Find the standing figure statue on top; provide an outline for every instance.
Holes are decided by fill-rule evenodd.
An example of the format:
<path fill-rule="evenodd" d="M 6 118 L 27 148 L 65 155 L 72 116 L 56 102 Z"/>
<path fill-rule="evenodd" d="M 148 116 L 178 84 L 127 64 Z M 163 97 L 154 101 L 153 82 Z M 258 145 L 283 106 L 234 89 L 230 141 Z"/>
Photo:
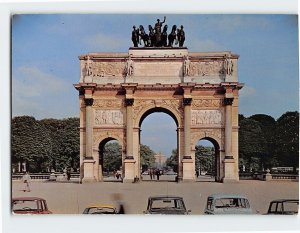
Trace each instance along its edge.
<path fill-rule="evenodd" d="M 157 19 L 157 22 L 154 27 L 155 31 L 155 34 L 156 42 L 155 46 L 158 47 L 162 46 L 161 41 L 161 29 L 164 22 L 165 24 L 166 16 L 164 16 L 164 19 L 161 23 L 159 19 Z"/>
<path fill-rule="evenodd" d="M 137 27 L 133 26 L 132 37 L 132 41 L 134 45 L 134 47 L 138 47 L 139 41 L 139 29 L 137 29 L 135 28 Z"/>
<path fill-rule="evenodd" d="M 181 25 L 180 29 L 177 29 L 177 36 L 179 43 L 179 47 L 183 47 L 183 46 L 185 39 L 185 33 L 183 29 L 183 26 Z"/>

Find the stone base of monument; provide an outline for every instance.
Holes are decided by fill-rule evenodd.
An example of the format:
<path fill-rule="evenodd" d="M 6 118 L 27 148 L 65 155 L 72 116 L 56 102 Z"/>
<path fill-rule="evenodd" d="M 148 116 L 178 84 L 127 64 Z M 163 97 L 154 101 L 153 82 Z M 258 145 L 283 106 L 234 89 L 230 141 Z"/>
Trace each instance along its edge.
<path fill-rule="evenodd" d="M 195 180 L 195 174 L 194 169 L 193 162 L 192 158 L 188 157 L 189 158 L 183 158 L 182 162 L 183 168 L 183 174 L 182 181 L 185 182 L 194 182 Z"/>
<path fill-rule="evenodd" d="M 236 177 L 235 174 L 235 160 L 232 158 L 227 159 L 227 158 L 223 160 L 224 167 L 224 171 L 225 175 L 222 180 L 223 183 L 235 183 L 239 181 L 239 177 Z"/>

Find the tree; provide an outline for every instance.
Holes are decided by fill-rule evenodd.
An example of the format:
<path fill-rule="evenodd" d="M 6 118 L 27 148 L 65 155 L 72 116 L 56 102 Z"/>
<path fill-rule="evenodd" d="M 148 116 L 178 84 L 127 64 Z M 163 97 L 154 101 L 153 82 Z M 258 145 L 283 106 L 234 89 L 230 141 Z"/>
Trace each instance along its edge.
<path fill-rule="evenodd" d="M 22 162 L 20 163 L 26 162 L 28 171 L 32 172 L 44 171 L 48 168 L 46 164 L 48 159 L 52 152 L 52 143 L 49 131 L 45 127 L 43 124 L 38 121 L 36 121 L 34 117 L 26 116 L 21 116 L 19 117 L 14 117 L 12 120 L 12 139 L 11 143 L 12 158 L 12 162 L 15 163 Z"/>
<path fill-rule="evenodd" d="M 276 126 L 277 124 L 274 118 L 268 115 L 262 114 L 257 114 L 252 116 L 248 119 L 253 119 L 259 123 L 262 131 L 262 137 L 264 138 L 265 144 L 265 153 L 261 153 L 261 163 L 263 164 L 263 168 L 270 168 L 274 166 L 276 166 L 277 162 L 274 149 L 276 148 L 275 133 L 276 135 Z"/>
<path fill-rule="evenodd" d="M 295 168 L 299 166 L 299 112 L 287 112 L 281 116 L 277 121 L 276 138 L 276 154 L 278 158 L 279 162 L 281 166 L 290 166 Z"/>
<path fill-rule="evenodd" d="M 44 119 L 40 121 L 49 131 L 51 136 L 52 142 L 52 153 L 48 159 L 49 166 L 57 171 L 61 171 L 69 167 L 75 169 L 79 167 L 79 149 L 80 145 L 79 132 L 79 118 L 69 118 L 60 120 L 54 119 Z"/>
<path fill-rule="evenodd" d="M 118 142 L 113 142 L 109 143 L 106 143 L 103 150 L 103 171 L 109 171 L 118 170 L 121 168 L 122 164 L 122 149 Z"/>
<path fill-rule="evenodd" d="M 196 148 L 195 157 L 196 169 L 200 168 L 200 171 L 207 171 L 212 172 L 214 168 L 215 164 L 214 156 L 215 154 L 214 147 L 206 147 L 199 145 L 197 145 Z"/>
<path fill-rule="evenodd" d="M 177 149 L 173 149 L 172 151 L 172 155 L 166 160 L 166 164 L 167 166 L 172 168 L 174 172 L 178 172 L 178 156 Z"/>
<path fill-rule="evenodd" d="M 243 159 L 247 166 L 246 167 L 251 169 L 249 170 L 257 170 L 262 168 L 262 155 L 266 154 L 266 141 L 263 135 L 262 129 L 260 123 L 255 120 L 247 118 L 243 119 L 245 120 L 240 121 L 239 140 L 239 157 Z"/>
<path fill-rule="evenodd" d="M 154 158 L 155 153 L 149 146 L 141 144 L 140 147 L 140 151 L 141 165 L 143 169 L 143 170 L 147 170 L 149 167 L 153 167 L 155 163 L 155 156 Z"/>

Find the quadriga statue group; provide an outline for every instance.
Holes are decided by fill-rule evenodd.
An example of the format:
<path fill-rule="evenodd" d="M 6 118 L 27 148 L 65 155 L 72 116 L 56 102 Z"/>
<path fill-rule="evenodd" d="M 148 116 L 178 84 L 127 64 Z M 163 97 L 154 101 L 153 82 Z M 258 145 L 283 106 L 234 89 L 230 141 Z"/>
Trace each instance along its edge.
<path fill-rule="evenodd" d="M 177 45 L 178 43 L 180 48 L 181 46 L 182 48 L 185 40 L 185 33 L 182 25 L 178 29 L 176 25 L 173 25 L 171 32 L 168 34 L 167 29 L 168 31 L 168 25 L 162 25 L 165 23 L 166 17 L 163 18 L 165 19 L 161 22 L 158 18 L 156 23 L 155 24 L 154 29 L 151 25 L 147 26 L 149 31 L 147 35 L 144 28 L 141 24 L 137 29 L 135 25 L 133 27 L 132 36 L 132 40 L 134 47 L 139 47 L 139 45 L 142 45 L 142 40 L 144 44 L 144 47 L 173 47 L 173 44 Z"/>

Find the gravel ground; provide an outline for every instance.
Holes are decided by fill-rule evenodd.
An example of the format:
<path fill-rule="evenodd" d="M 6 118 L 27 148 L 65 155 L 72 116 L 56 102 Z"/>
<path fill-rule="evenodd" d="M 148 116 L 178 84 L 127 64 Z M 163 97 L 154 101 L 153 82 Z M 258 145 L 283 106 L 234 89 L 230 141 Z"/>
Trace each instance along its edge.
<path fill-rule="evenodd" d="M 23 184 L 19 181 L 12 181 L 12 197 L 31 196 L 44 197 L 47 201 L 49 209 L 55 214 L 78 214 L 82 213 L 85 207 L 91 204 L 100 203 L 113 204 L 117 206 L 112 194 L 120 193 L 125 207 L 126 214 L 141 214 L 146 210 L 148 197 L 154 195 L 174 195 L 183 197 L 187 208 L 191 210 L 191 215 L 201 215 L 203 213 L 208 195 L 215 193 L 230 193 L 241 194 L 247 196 L 253 209 L 261 214 L 266 213 L 270 201 L 275 199 L 286 198 L 299 198 L 299 182 L 277 181 L 273 181 L 269 182 L 248 180 L 241 181 L 237 183 L 225 183 L 227 184 L 212 182 L 211 178 L 207 177 L 203 177 L 196 182 L 186 183 L 176 183 L 172 181 L 176 178 L 172 176 L 160 176 L 160 182 L 154 180 L 150 180 L 149 176 L 145 176 L 142 182 L 136 183 L 122 183 L 113 178 L 106 180 L 108 182 L 80 184 L 74 180 L 70 182 L 49 182 L 35 181 L 31 182 L 31 192 L 24 192 L 21 190 Z"/>

